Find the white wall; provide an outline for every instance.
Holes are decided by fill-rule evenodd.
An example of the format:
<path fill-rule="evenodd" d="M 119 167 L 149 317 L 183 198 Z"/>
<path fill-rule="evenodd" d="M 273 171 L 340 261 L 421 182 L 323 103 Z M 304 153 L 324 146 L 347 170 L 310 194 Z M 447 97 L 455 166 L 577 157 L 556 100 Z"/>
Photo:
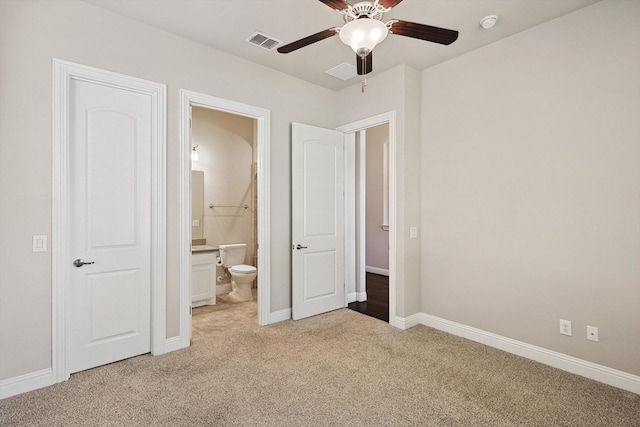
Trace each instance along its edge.
<path fill-rule="evenodd" d="M 86 3 L 73 0 L 59 1 L 26 0 L 0 2 L 0 196 L 0 381 L 51 367 L 51 253 L 31 253 L 31 236 L 35 234 L 51 235 L 52 180 L 51 175 L 52 58 L 58 58 L 167 84 L 168 89 L 167 182 L 167 261 L 167 337 L 179 334 L 178 292 L 179 224 L 179 90 L 183 88 L 264 108 L 271 110 L 271 287 L 271 311 L 278 311 L 290 307 L 290 121 L 296 121 L 332 128 L 336 126 L 336 93 L 108 12 Z"/>
<path fill-rule="evenodd" d="M 402 318 L 418 312 L 420 308 L 420 278 L 419 239 L 408 239 L 409 226 L 417 226 L 419 222 L 419 196 L 420 180 L 416 178 L 420 173 L 420 143 L 419 134 L 420 124 L 419 120 L 420 104 L 420 73 L 404 64 L 382 73 L 374 75 L 368 79 L 366 91 L 362 94 L 360 82 L 338 92 L 338 112 L 341 124 L 348 124 L 392 110 L 396 112 L 396 151 L 395 168 L 397 172 L 396 191 L 396 230 L 390 230 L 389 238 L 396 240 L 396 315 Z"/>
<path fill-rule="evenodd" d="M 192 169 L 204 171 L 203 236 L 209 245 L 217 247 L 221 244 L 238 243 L 245 243 L 247 247 L 245 263 L 253 265 L 254 248 L 252 215 L 254 210 L 252 185 L 253 181 L 252 168 L 254 144 L 254 119 L 205 108 L 192 107 L 192 143 L 198 145 L 199 160 L 192 163 Z M 211 204 L 237 207 L 218 207 L 210 208 Z M 248 209 L 238 208 L 238 206 L 247 205 Z"/>
<path fill-rule="evenodd" d="M 422 72 L 422 294 L 422 312 L 637 375 L 640 371 L 640 84 L 640 1 L 606 0 Z M 573 337 L 559 335 L 559 318 L 573 321 Z M 586 341 L 586 325 L 599 326 L 600 343 Z"/>
<path fill-rule="evenodd" d="M 168 84 L 168 337 L 178 335 L 178 296 L 179 88 L 187 89 L 271 109 L 271 311 L 290 307 L 290 121 L 297 121 L 332 128 L 338 123 L 345 124 L 391 110 L 397 111 L 397 230 L 389 231 L 397 243 L 397 315 L 403 317 L 422 312 L 640 375 L 640 198 L 640 151 L 640 1 L 607 0 L 425 71 L 400 66 L 372 77 L 363 95 L 359 84 L 335 93 L 76 1 L 23 0 L 0 3 L 0 380 L 44 369 L 51 366 L 51 253 L 31 253 L 31 235 L 51 233 L 51 59 L 55 57 Z M 574 321 L 574 337 L 557 334 L 559 317 Z M 587 323 L 600 327 L 600 342 L 596 344 L 583 339 Z M 408 227 L 419 226 L 418 239 L 408 239 Z"/>

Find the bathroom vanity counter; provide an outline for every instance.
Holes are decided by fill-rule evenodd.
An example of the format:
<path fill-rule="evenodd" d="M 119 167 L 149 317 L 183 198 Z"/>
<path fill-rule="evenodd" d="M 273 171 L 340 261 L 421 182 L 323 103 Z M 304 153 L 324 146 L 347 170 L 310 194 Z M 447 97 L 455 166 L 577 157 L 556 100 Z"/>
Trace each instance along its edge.
<path fill-rule="evenodd" d="M 214 252 L 218 252 L 218 248 L 207 245 L 192 245 L 192 253 Z"/>

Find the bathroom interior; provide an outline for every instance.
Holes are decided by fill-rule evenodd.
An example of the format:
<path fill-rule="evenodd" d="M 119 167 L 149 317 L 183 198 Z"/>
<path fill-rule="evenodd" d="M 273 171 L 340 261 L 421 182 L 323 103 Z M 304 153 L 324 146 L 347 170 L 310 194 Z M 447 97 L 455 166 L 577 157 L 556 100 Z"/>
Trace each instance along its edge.
<path fill-rule="evenodd" d="M 191 279 L 192 308 L 207 306 L 212 309 L 232 309 L 234 305 L 250 301 L 257 302 L 257 256 L 256 123 L 255 119 L 211 109 L 192 106 L 191 162 L 192 198 L 192 234 Z"/>

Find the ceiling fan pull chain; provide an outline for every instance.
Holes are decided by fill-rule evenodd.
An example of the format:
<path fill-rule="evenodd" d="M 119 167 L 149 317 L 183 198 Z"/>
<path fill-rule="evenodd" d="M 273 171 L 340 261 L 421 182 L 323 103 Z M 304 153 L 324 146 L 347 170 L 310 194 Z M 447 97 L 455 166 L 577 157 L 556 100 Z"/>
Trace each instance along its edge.
<path fill-rule="evenodd" d="M 364 93 L 367 84 L 366 73 L 366 55 L 362 55 L 361 58 L 363 74 L 363 79 L 361 88 L 361 92 Z"/>

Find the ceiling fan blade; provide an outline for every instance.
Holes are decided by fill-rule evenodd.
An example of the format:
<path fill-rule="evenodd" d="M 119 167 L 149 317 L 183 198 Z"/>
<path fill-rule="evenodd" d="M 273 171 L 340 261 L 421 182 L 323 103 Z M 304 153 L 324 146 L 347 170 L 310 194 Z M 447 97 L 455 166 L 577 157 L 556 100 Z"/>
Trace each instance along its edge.
<path fill-rule="evenodd" d="M 328 6 L 337 11 L 341 11 L 347 8 L 348 7 L 348 3 L 344 0 L 320 0 L 322 3 Z"/>
<path fill-rule="evenodd" d="M 358 75 L 365 75 L 369 73 L 373 70 L 372 57 L 372 52 L 370 52 L 363 61 L 361 57 L 356 54 L 357 72 Z"/>
<path fill-rule="evenodd" d="M 379 4 L 380 4 L 386 8 L 390 9 L 396 6 L 403 1 L 401 0 L 379 0 Z"/>
<path fill-rule="evenodd" d="M 322 40 L 336 35 L 338 28 L 334 27 L 314 34 L 293 42 L 282 46 L 277 49 L 278 52 L 286 54 L 301 48 Z"/>
<path fill-rule="evenodd" d="M 400 20 L 392 20 L 390 30 L 392 34 L 400 35 L 428 41 L 445 45 L 448 45 L 452 43 L 457 39 L 459 34 L 458 31 L 421 24 Z"/>

